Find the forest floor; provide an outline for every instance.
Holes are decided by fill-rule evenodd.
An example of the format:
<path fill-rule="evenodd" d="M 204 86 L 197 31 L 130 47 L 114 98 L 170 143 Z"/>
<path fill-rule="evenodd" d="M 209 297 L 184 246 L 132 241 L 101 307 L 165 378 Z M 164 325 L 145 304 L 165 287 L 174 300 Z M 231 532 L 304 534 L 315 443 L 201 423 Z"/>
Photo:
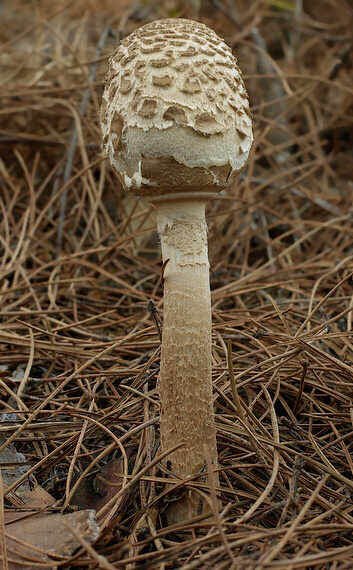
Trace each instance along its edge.
<path fill-rule="evenodd" d="M 353 159 L 352 4 L 347 0 L 276 0 L 187 2 L 114 2 L 110 0 L 45 1 L 5 0 L 0 9 L 1 61 L 0 82 L 0 294 L 1 306 L 0 351 L 0 492 L 0 566 L 3 570 L 21 568 L 231 569 L 353 569 L 353 250 L 352 167 Z M 167 476 L 159 462 L 159 422 L 158 378 L 160 339 L 147 305 L 152 299 L 162 320 L 161 258 L 153 209 L 148 203 L 126 194 L 100 146 L 99 107 L 108 58 L 123 37 L 149 20 L 190 16 L 212 27 L 230 45 L 238 59 L 249 94 L 254 123 L 254 142 L 248 165 L 231 189 L 212 200 L 207 210 L 213 314 L 213 379 L 219 458 L 219 485 L 210 491 L 219 498 L 220 512 L 214 521 L 197 517 L 175 527 L 166 526 Z M 229 378 L 233 373 L 237 390 L 235 395 Z M 239 403 L 243 409 L 242 419 L 236 414 Z"/>

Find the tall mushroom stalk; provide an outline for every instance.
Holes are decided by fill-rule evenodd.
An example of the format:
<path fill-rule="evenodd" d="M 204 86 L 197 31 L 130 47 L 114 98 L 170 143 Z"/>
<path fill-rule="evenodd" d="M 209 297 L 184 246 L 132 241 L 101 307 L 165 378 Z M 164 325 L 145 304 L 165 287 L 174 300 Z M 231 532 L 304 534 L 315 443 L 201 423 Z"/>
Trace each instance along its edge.
<path fill-rule="evenodd" d="M 164 317 L 160 377 L 161 429 L 161 443 L 163 449 L 171 448 L 176 442 L 184 441 L 186 446 L 176 451 L 170 459 L 172 472 L 183 478 L 202 472 L 205 460 L 203 444 L 208 446 L 213 463 L 217 463 L 216 435 L 212 397 L 211 342 L 211 305 L 207 237 L 207 226 L 205 216 L 205 209 L 207 198 L 188 199 L 183 196 L 182 200 L 163 200 L 155 202 L 157 213 L 157 227 L 161 243 L 163 260 L 166 265 L 164 275 Z M 182 509 L 180 502 L 174 509 Z"/>
<path fill-rule="evenodd" d="M 245 164 L 252 144 L 252 130 L 247 95 L 236 61 L 229 47 L 211 30 L 201 23 L 180 19 L 154 21 L 135 31 L 124 40 L 110 59 L 101 109 L 103 144 L 113 166 L 120 172 L 126 190 L 144 197 L 155 205 L 165 271 L 164 276 L 164 322 L 159 387 L 161 407 L 161 444 L 164 451 L 182 441 L 186 445 L 170 455 L 168 465 L 173 474 L 180 478 L 202 476 L 205 462 L 204 445 L 208 447 L 213 464 L 217 465 L 216 435 L 212 398 L 211 357 L 211 310 L 205 208 L 207 201 L 232 183 Z M 195 491 L 177 501 L 169 508 L 168 519 L 176 523 L 203 510 Z"/>

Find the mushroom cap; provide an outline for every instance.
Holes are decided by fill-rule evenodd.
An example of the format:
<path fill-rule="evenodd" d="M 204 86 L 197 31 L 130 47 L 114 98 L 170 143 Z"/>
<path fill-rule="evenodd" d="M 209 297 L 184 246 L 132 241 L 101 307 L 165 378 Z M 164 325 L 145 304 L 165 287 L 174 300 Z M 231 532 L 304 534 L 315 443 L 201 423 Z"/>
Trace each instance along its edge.
<path fill-rule="evenodd" d="M 101 108 L 101 124 L 104 147 L 113 167 L 121 174 L 126 190 L 150 198 L 192 192 L 217 193 L 230 185 L 246 163 L 252 142 L 252 124 L 247 94 L 236 59 L 230 49 L 216 33 L 203 24 L 185 19 L 167 19 L 152 22 L 141 27 L 124 39 L 110 59 Z"/>

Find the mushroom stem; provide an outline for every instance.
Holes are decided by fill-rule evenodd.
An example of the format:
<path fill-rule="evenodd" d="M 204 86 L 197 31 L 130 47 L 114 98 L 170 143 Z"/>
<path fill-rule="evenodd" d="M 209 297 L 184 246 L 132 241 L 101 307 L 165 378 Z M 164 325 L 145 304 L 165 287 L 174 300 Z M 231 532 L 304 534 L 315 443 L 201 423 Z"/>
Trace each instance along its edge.
<path fill-rule="evenodd" d="M 203 472 L 205 466 L 204 445 L 208 447 L 213 463 L 217 465 L 216 435 L 212 397 L 211 343 L 211 329 L 212 325 L 207 236 L 207 225 L 205 217 L 205 206 L 210 196 L 201 196 L 195 199 L 179 194 L 179 199 L 154 201 L 157 212 L 157 227 L 162 249 L 163 261 L 167 262 L 164 274 L 164 312 L 160 378 L 159 385 L 161 408 L 161 441 L 162 449 L 167 449 L 182 441 L 186 445 L 169 456 L 170 470 L 177 476 L 183 479 Z M 168 522 L 178 522 L 185 519 L 190 513 L 194 516 L 203 512 L 205 505 L 200 505 L 199 496 L 192 492 L 191 501 L 186 496 L 169 507 Z"/>
<path fill-rule="evenodd" d="M 246 163 L 253 139 L 250 113 L 246 90 L 232 50 L 206 25 L 186 19 L 171 18 L 148 23 L 125 38 L 110 59 L 101 108 L 101 122 L 104 146 L 114 168 L 119 172 L 128 191 L 144 197 L 156 205 L 158 227 L 164 260 L 165 304 L 160 379 L 161 419 L 161 444 L 165 451 L 176 443 L 184 442 L 186 446 L 170 455 L 171 472 L 183 479 L 191 476 L 204 480 L 204 448 L 208 448 L 213 464 L 217 465 L 215 424 L 212 400 L 211 361 L 211 313 L 205 206 L 208 199 L 231 185 Z M 182 498 L 169 507 L 168 520 L 179 522 L 199 512 L 200 491 L 194 488 L 189 491 L 187 501 Z M 200 511 L 207 514 L 203 497 Z"/>

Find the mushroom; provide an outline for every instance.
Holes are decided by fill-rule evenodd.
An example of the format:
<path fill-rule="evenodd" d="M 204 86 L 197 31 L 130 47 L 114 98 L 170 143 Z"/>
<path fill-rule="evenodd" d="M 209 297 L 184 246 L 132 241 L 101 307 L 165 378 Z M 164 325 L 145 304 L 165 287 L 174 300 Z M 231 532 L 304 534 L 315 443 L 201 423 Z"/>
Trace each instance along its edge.
<path fill-rule="evenodd" d="M 209 199 L 231 185 L 246 163 L 252 143 L 252 125 L 246 90 L 232 50 L 210 29 L 201 23 L 184 19 L 166 19 L 146 24 L 124 39 L 109 61 L 101 110 L 101 123 L 104 147 L 113 167 L 120 173 L 126 190 L 144 197 L 155 206 L 164 266 L 164 312 L 159 389 L 161 408 L 160 430 L 162 451 L 182 441 L 186 444 L 168 457 L 168 468 L 177 478 L 202 477 L 205 465 L 204 444 L 208 447 L 213 464 L 217 466 L 216 432 L 212 398 L 211 355 L 211 307 L 205 207 Z M 193 490 L 169 506 L 169 521 L 176 522 L 205 511 L 205 506 L 199 504 L 199 496 Z"/>

